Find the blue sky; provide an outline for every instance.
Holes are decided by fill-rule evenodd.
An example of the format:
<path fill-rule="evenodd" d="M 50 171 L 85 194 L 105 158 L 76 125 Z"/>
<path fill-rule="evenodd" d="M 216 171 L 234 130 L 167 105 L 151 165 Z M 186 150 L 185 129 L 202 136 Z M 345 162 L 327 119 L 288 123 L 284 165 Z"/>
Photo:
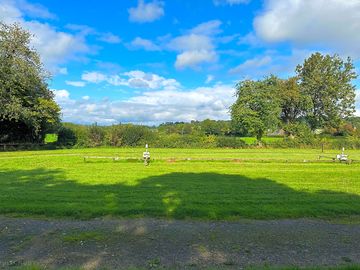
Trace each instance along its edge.
<path fill-rule="evenodd" d="M 156 124 L 168 121 L 182 121 L 211 119 L 229 119 L 228 109 L 234 100 L 234 86 L 236 82 L 245 78 L 257 79 L 272 73 L 284 77 L 291 76 L 296 66 L 313 52 L 337 53 L 344 57 L 351 55 L 358 69 L 360 65 L 360 0 L 196 0 L 113 0 L 99 1 L 93 0 L 61 1 L 39 0 L 35 1 L 21 0 L 0 0 L 0 20 L 10 23 L 17 22 L 34 34 L 32 44 L 39 52 L 46 67 L 53 75 L 50 87 L 55 93 L 57 102 L 61 105 L 63 120 L 79 123 L 93 123 L 108 124 L 132 122 L 142 124 Z M 357 113 L 360 114 L 360 98 L 358 94 L 357 99 Z M 356 81 L 357 89 L 360 83 Z"/>

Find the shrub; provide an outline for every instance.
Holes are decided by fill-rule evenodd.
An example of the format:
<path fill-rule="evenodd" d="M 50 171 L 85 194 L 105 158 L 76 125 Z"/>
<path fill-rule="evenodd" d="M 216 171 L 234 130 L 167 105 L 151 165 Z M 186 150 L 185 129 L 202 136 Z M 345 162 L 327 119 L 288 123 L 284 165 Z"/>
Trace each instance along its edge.
<path fill-rule="evenodd" d="M 98 126 L 97 123 L 95 123 L 89 127 L 88 135 L 88 139 L 90 146 L 94 147 L 103 145 L 105 136 L 105 132 L 103 128 Z"/>
<path fill-rule="evenodd" d="M 245 141 L 235 137 L 228 137 L 222 136 L 217 138 L 217 147 L 224 148 L 244 148 L 247 146 Z"/>
<path fill-rule="evenodd" d="M 295 144 L 300 144 L 311 145 L 315 143 L 315 135 L 311 130 L 309 126 L 304 123 L 295 123 L 291 124 L 285 125 L 283 129 L 288 136 L 288 139 L 294 139 Z"/>
<path fill-rule="evenodd" d="M 72 129 L 62 126 L 59 130 L 58 132 L 57 141 L 57 145 L 62 146 L 70 147 L 74 146 L 77 142 L 76 134 L 75 133 Z"/>

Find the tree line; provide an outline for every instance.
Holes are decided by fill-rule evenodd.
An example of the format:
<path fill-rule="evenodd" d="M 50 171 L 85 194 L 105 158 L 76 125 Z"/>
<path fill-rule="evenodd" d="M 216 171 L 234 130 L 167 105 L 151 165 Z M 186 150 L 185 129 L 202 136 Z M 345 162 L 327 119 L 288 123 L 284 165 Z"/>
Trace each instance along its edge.
<path fill-rule="evenodd" d="M 283 129 L 287 136 L 295 136 L 302 132 L 313 132 L 318 129 L 322 130 L 327 129 L 339 130 L 355 112 L 355 86 L 353 82 L 357 77 L 351 58 L 344 60 L 337 55 L 323 55 L 319 53 L 314 53 L 301 64 L 296 67 L 295 76 L 287 79 L 281 79 L 273 75 L 260 80 L 243 80 L 236 85 L 237 99 L 231 108 L 232 121 L 238 130 L 245 130 L 255 136 L 260 141 L 264 134 L 271 130 Z"/>
<path fill-rule="evenodd" d="M 353 117 L 355 110 L 355 86 L 353 82 L 357 77 L 351 58 L 343 59 L 337 55 L 324 55 L 316 52 L 295 68 L 295 76 L 285 79 L 273 75 L 257 80 L 243 80 L 236 83 L 236 102 L 228 109 L 232 119 L 228 121 L 219 121 L 211 120 L 167 123 L 154 127 L 148 127 L 128 124 L 103 127 L 96 124 L 87 126 L 61 122 L 60 108 L 54 100 L 54 95 L 48 85 L 50 77 L 41 62 L 39 55 L 30 45 L 32 35 L 16 24 L 10 25 L 0 23 L 0 143 L 9 142 L 27 142 L 36 143 L 43 142 L 46 134 L 53 133 L 57 134 L 59 146 L 132 146 L 141 145 L 147 142 L 160 147 L 242 147 L 246 142 L 238 137 L 255 136 L 259 142 L 264 141 L 264 136 L 271 134 L 280 134 L 285 135 L 286 145 L 299 144 L 312 144 L 318 131 L 326 135 L 344 135 L 359 139 L 359 118 Z"/>

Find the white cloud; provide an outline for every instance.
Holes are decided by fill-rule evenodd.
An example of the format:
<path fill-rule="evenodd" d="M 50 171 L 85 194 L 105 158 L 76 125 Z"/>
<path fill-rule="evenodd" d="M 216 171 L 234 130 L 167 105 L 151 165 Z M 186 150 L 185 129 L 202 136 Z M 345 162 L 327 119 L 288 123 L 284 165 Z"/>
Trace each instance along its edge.
<path fill-rule="evenodd" d="M 5 23 L 13 23 L 22 19 L 22 13 L 15 5 L 14 1 L 5 1 L 7 0 L 0 2 L 0 21 L 4 22 Z"/>
<path fill-rule="evenodd" d="M 360 57 L 360 50 L 358 45 L 360 42 L 360 0 L 323 0 L 311 1 L 289 0 L 267 0 L 264 11 L 254 19 L 254 27 L 256 32 L 259 37 L 268 42 L 276 42 L 289 41 L 299 45 L 318 45 L 326 48 L 335 50 L 337 52 Z"/>
<path fill-rule="evenodd" d="M 29 16 L 33 18 L 51 19 L 55 19 L 56 17 L 56 15 L 51 13 L 48 9 L 43 6 L 39 4 L 36 4 L 30 3 L 24 0 L 13 0 L 13 2 L 17 3 L 21 10 Z"/>
<path fill-rule="evenodd" d="M 141 48 L 150 51 L 156 51 L 165 50 L 174 51 L 178 53 L 176 58 L 175 67 L 179 69 L 191 68 L 198 69 L 205 63 L 212 63 L 217 61 L 218 57 L 216 49 L 216 45 L 222 43 L 228 43 L 235 39 L 238 35 L 226 36 L 222 37 L 218 35 L 223 32 L 221 28 L 222 22 L 219 20 L 212 20 L 200 24 L 188 30 L 184 31 L 183 35 L 172 37 L 168 35 L 162 37 L 158 37 L 156 41 L 145 39 L 137 36 L 129 45 L 130 48 Z"/>
<path fill-rule="evenodd" d="M 207 75 L 207 77 L 205 83 L 208 84 L 214 80 L 216 78 L 212 75 Z"/>
<path fill-rule="evenodd" d="M 251 69 L 255 69 L 260 68 L 271 63 L 272 61 L 271 57 L 269 56 L 265 56 L 261 57 L 258 57 L 247 60 L 245 62 L 230 70 L 230 73 L 241 73 L 248 72 L 250 68 Z"/>
<path fill-rule="evenodd" d="M 208 36 L 216 35 L 221 33 L 223 31 L 219 28 L 222 24 L 223 23 L 219 20 L 210 20 L 212 21 L 205 22 L 198 25 L 189 31 L 192 32 L 190 33 L 196 34 Z"/>
<path fill-rule="evenodd" d="M 269 50 L 252 58 L 246 60 L 239 65 L 229 70 L 229 73 L 242 76 L 244 78 L 259 79 L 263 77 L 271 74 L 275 74 L 281 77 L 286 77 L 294 75 L 295 67 L 303 62 L 305 58 L 309 57 L 313 52 L 309 50 L 303 50 L 293 49 L 290 54 L 285 54 L 279 51 Z"/>
<path fill-rule="evenodd" d="M 83 87 L 87 84 L 83 81 L 65 81 L 66 84 L 71 86 L 78 87 Z"/>
<path fill-rule="evenodd" d="M 34 21 L 28 22 L 23 22 L 24 27 L 34 34 L 34 36 L 31 43 L 39 52 L 45 64 L 49 67 L 54 67 L 58 65 L 76 57 L 76 54 L 83 53 L 88 53 L 90 50 L 82 36 L 78 36 L 63 32 L 58 31 L 54 28 L 47 24 Z"/>
<path fill-rule="evenodd" d="M 90 98 L 90 96 L 83 96 L 82 99 L 85 100 L 89 100 Z"/>
<path fill-rule="evenodd" d="M 56 102 L 60 103 L 64 103 L 65 101 L 69 100 L 70 93 L 66 90 L 52 90 L 55 96 L 55 98 Z"/>
<path fill-rule="evenodd" d="M 63 75 L 67 75 L 68 73 L 68 71 L 66 67 L 60 67 L 56 69 L 55 72 L 56 73 Z"/>
<path fill-rule="evenodd" d="M 82 76 L 82 80 L 87 82 L 94 83 L 107 83 L 114 86 L 126 86 L 131 88 L 154 89 L 158 90 L 159 89 L 173 90 L 181 87 L 180 83 L 174 79 L 168 79 L 153 73 L 146 73 L 142 71 L 138 70 L 134 70 L 120 74 L 110 75 L 104 74 L 100 72 L 85 72 Z"/>
<path fill-rule="evenodd" d="M 158 19 L 164 15 L 164 8 L 163 10 L 164 3 L 160 1 L 156 1 L 156 0 L 145 4 L 144 0 L 139 0 L 138 3 L 137 7 L 130 8 L 128 11 L 129 13 L 129 20 L 133 22 L 144 23 L 148 22 L 152 22 Z"/>
<path fill-rule="evenodd" d="M 214 46 L 210 37 L 204 35 L 192 34 L 188 34 L 190 35 L 185 35 L 177 37 L 171 40 L 168 45 L 169 48 L 176 51 L 182 51 L 203 50 L 213 50 Z"/>
<path fill-rule="evenodd" d="M 246 4 L 248 3 L 252 0 L 213 0 L 213 2 L 216 6 L 223 5 L 229 5 L 233 6 L 231 5 Z"/>
<path fill-rule="evenodd" d="M 84 74 L 83 72 L 81 79 L 87 82 L 96 83 L 98 83 L 103 82 L 107 80 L 107 76 L 99 72 L 85 72 Z"/>
<path fill-rule="evenodd" d="M 64 121 L 68 121 L 80 123 L 90 123 L 97 122 L 100 124 L 126 123 L 127 122 L 146 124 L 157 124 L 169 121 L 179 121 L 202 120 L 208 118 L 220 120 L 221 119 L 229 119 L 229 107 L 235 100 L 233 87 L 228 85 L 216 85 L 212 87 L 203 87 L 192 89 L 186 91 L 180 90 L 163 90 L 146 92 L 138 96 L 133 97 L 126 100 L 117 100 L 113 101 L 109 100 L 91 101 L 89 99 L 73 100 L 61 90 L 55 90 L 58 94 L 62 93 L 65 98 L 57 100 L 62 108 Z"/>
<path fill-rule="evenodd" d="M 187 67 L 197 68 L 201 63 L 209 63 L 216 62 L 217 58 L 217 54 L 213 51 L 205 50 L 193 50 L 189 51 L 186 51 L 178 55 L 175 63 L 175 67 L 178 69 L 183 69 Z"/>
<path fill-rule="evenodd" d="M 90 50 L 86 43 L 85 38 L 81 35 L 75 35 L 57 30 L 56 28 L 46 23 L 34 20 L 27 20 L 26 17 L 31 17 L 48 18 L 53 16 L 47 10 L 37 5 L 30 4 L 24 0 L 4 0 L 0 2 L 0 20 L 6 23 L 18 22 L 24 28 L 34 34 L 31 43 L 39 53 L 46 68 L 55 73 L 60 71 L 58 65 L 76 57 L 77 55 L 89 53 Z"/>
<path fill-rule="evenodd" d="M 157 51 L 161 50 L 161 48 L 150 40 L 141 38 L 142 37 L 137 37 L 130 43 L 130 47 L 133 48 L 137 49 L 140 48 L 149 51 Z"/>
<path fill-rule="evenodd" d="M 0 4 L 0 21 L 7 23 L 11 23 L 22 20 L 23 15 L 26 14 L 28 17 L 33 18 L 52 19 L 56 17 L 55 15 L 51 13 L 44 7 L 38 4 L 33 4 L 29 3 L 24 0 L 2 0 Z"/>
<path fill-rule="evenodd" d="M 222 21 L 215 20 L 202 23 L 193 28 L 189 30 L 187 34 L 174 38 L 167 44 L 167 48 L 179 52 L 176 59 L 175 66 L 178 69 L 184 69 L 188 67 L 195 69 L 198 69 L 202 64 L 207 63 L 213 63 L 217 61 L 218 57 L 216 50 L 215 41 L 216 36 L 221 32 L 220 26 Z"/>
<path fill-rule="evenodd" d="M 99 34 L 98 40 L 108 43 L 112 44 L 116 44 L 121 43 L 121 40 L 119 36 L 118 38 L 118 36 L 111 33 L 103 33 Z"/>

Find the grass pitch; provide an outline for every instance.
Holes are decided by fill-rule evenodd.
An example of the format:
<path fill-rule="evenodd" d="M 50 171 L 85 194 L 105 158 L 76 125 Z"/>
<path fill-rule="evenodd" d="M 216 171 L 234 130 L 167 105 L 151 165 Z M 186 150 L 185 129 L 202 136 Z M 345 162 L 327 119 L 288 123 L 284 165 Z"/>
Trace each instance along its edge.
<path fill-rule="evenodd" d="M 360 163 L 354 163 L 350 165 L 324 162 L 315 162 L 321 153 L 317 150 L 257 149 L 232 150 L 226 149 L 151 149 L 152 163 L 146 167 L 136 158 L 141 158 L 143 149 L 96 148 L 94 149 L 16 152 L 0 153 L 0 214 L 33 216 L 85 218 L 104 216 L 133 217 L 159 217 L 183 219 L 234 220 L 241 218 L 262 219 L 295 218 L 340 218 L 352 216 L 356 217 L 360 216 Z M 120 156 L 120 161 L 97 159 L 84 162 L 84 155 L 91 156 Z M 347 151 L 351 159 L 360 159 L 360 151 Z M 333 156 L 340 151 L 332 151 L 323 155 Z"/>

